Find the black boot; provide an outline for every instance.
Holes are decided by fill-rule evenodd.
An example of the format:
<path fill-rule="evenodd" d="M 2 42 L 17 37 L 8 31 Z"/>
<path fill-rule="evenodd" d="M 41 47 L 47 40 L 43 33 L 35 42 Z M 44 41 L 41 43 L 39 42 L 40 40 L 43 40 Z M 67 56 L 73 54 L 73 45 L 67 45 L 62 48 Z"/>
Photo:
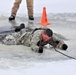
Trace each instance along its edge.
<path fill-rule="evenodd" d="M 29 20 L 34 20 L 34 17 L 33 16 L 29 16 Z"/>
<path fill-rule="evenodd" d="M 15 20 L 15 16 L 11 15 L 9 18 L 9 21 Z"/>
<path fill-rule="evenodd" d="M 25 24 L 23 23 L 21 24 L 19 24 L 21 25 L 15 28 L 15 32 L 19 32 L 21 29 L 25 28 Z"/>

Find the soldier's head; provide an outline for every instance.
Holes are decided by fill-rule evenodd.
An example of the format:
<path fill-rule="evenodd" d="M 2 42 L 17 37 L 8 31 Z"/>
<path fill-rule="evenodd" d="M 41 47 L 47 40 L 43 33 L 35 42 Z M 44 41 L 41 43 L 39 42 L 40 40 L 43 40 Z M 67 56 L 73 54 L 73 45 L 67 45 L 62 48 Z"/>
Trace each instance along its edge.
<path fill-rule="evenodd" d="M 50 40 L 53 34 L 53 31 L 50 29 L 48 28 L 43 31 L 45 32 L 42 32 L 42 37 L 44 41 L 46 41 Z"/>

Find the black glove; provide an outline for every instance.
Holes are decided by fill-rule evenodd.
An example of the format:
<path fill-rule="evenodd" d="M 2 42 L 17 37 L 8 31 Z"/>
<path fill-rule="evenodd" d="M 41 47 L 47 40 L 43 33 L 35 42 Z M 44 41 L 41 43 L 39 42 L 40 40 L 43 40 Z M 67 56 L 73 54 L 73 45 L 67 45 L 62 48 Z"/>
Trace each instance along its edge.
<path fill-rule="evenodd" d="M 68 46 L 65 44 L 62 45 L 62 50 L 67 50 Z"/>
<path fill-rule="evenodd" d="M 39 49 L 38 53 L 43 53 L 43 47 L 39 47 Z"/>
<path fill-rule="evenodd" d="M 21 25 L 15 28 L 15 32 L 19 32 L 21 29 L 25 28 L 25 24 L 21 23 L 23 24 L 19 24 Z"/>

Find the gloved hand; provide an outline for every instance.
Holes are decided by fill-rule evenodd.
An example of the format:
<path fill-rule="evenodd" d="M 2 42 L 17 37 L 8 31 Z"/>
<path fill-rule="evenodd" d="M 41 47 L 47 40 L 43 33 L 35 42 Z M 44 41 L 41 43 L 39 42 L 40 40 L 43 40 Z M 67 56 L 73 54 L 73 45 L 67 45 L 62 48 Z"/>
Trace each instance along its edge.
<path fill-rule="evenodd" d="M 65 44 L 62 45 L 62 50 L 67 50 L 68 46 Z"/>
<path fill-rule="evenodd" d="M 39 49 L 38 53 L 43 53 L 43 47 L 39 47 Z"/>
<path fill-rule="evenodd" d="M 25 28 L 25 24 L 21 23 L 23 24 L 19 24 L 21 25 L 15 28 L 15 32 L 19 32 L 21 29 Z"/>

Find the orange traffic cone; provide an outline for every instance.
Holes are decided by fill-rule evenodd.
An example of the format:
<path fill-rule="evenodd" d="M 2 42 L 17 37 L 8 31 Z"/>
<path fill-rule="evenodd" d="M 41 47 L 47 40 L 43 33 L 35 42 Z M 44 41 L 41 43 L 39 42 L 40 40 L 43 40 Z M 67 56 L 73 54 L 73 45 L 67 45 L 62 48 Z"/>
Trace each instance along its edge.
<path fill-rule="evenodd" d="M 47 19 L 46 8 L 47 7 L 43 7 L 42 19 L 41 22 L 38 23 L 42 25 L 42 26 L 46 26 L 50 24 Z"/>

